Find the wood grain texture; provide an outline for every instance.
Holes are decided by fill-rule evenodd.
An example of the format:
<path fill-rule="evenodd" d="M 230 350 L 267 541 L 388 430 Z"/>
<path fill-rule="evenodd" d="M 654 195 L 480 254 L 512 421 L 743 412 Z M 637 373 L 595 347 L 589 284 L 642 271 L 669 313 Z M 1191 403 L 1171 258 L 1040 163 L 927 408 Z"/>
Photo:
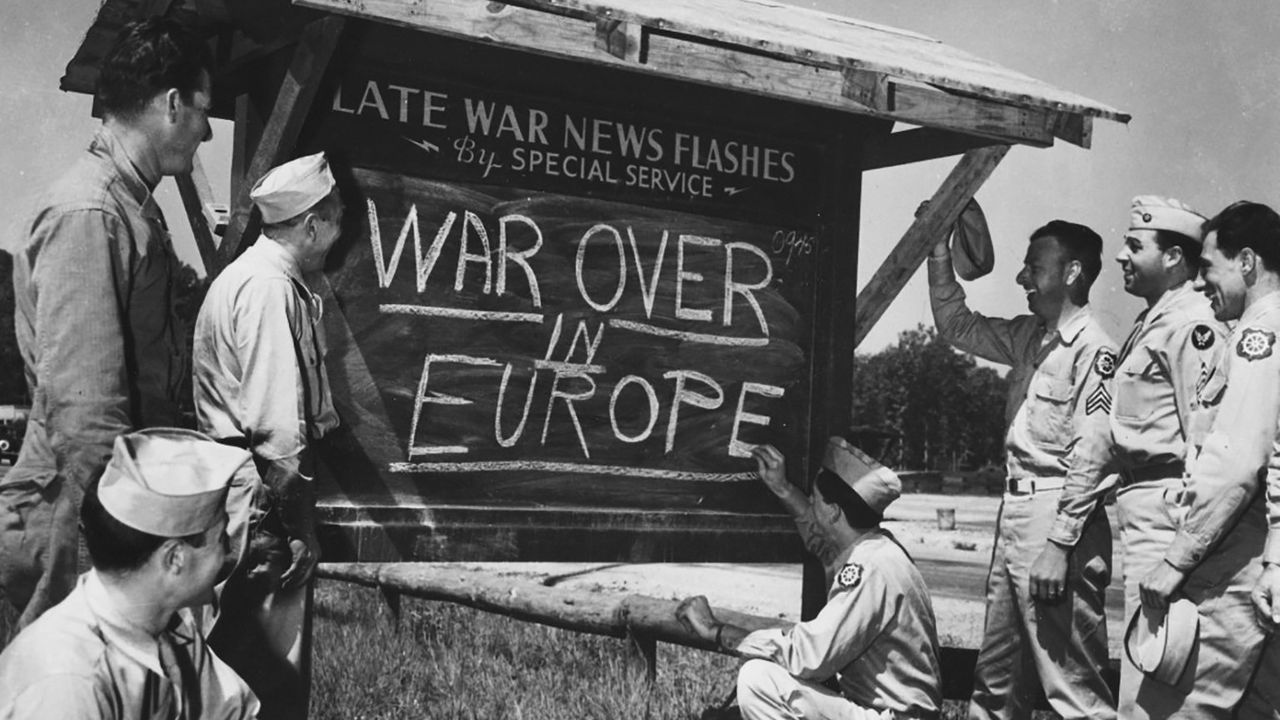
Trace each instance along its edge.
<path fill-rule="evenodd" d="M 698 25 L 596 6 L 578 8 L 572 3 L 535 3 L 540 9 L 461 0 L 447 0 L 426 6 L 394 0 L 298 0 L 301 5 L 448 35 L 507 45 L 524 50 L 649 72 L 682 79 L 851 111 L 882 115 L 906 122 L 964 129 L 976 106 L 984 106 L 982 124 L 970 129 L 1016 141 L 1050 109 L 1071 113 L 1097 113 L 1123 120 L 1128 117 L 1073 95 L 1074 104 L 1055 94 L 1052 101 L 1015 82 L 1016 91 L 1001 91 L 967 82 L 951 82 L 933 73 L 895 72 L 859 56 L 842 58 L 819 51 L 824 43 L 821 33 L 812 37 L 813 45 L 798 47 L 734 34 L 743 18 L 730 17 L 734 10 L 749 14 L 760 5 L 749 0 L 718 0 L 726 14 L 720 17 L 730 29 L 696 29 Z M 942 89 L 907 90 L 916 96 L 899 110 L 875 110 L 844 96 L 845 70 L 882 72 Z M 606 28 L 620 23 L 649 29 L 643 63 L 619 58 L 615 51 L 624 44 L 600 39 L 597 23 Z M 861 27 L 855 37 L 844 42 L 863 42 L 865 27 L 825 15 L 831 27 Z M 961 54 L 948 57 L 937 68 L 960 67 L 980 61 Z M 995 131 L 992 126 L 1013 112 L 1012 132 Z M 1052 138 L 1041 122 L 1034 144 L 1048 144 Z M 1008 78 L 1021 78 L 1045 92 L 1053 88 L 1012 72 Z M 845 47 L 845 53 L 862 52 L 875 44 Z M 681 3 L 653 3 L 658 10 Z M 944 110 L 955 102 L 956 113 Z M 931 40 L 929 46 L 946 47 Z M 1030 114 L 1015 111 L 1033 109 Z"/>
<path fill-rule="evenodd" d="M 933 195 L 927 209 L 918 216 L 865 287 L 861 290 L 856 301 L 855 346 L 863 340 L 929 253 L 931 247 L 955 222 L 963 208 L 990 175 L 1009 149 L 1005 144 L 967 152 Z"/>
<path fill-rule="evenodd" d="M 525 0 L 521 4 L 542 14 L 593 20 L 598 18 L 637 23 L 658 32 L 677 34 L 782 58 L 792 63 L 831 68 L 856 67 L 1013 104 L 1042 107 L 1126 121 L 1128 116 L 1113 108 L 982 59 L 919 34 L 768 0 Z M 477 11 L 490 4 L 471 0 L 437 0 L 428 6 L 406 0 L 296 0 L 296 4 L 366 17 L 428 26 L 441 15 L 477 17 Z M 493 14 L 527 15 L 530 10 L 509 5 Z M 471 36 L 494 40 L 492 35 L 476 34 Z"/>

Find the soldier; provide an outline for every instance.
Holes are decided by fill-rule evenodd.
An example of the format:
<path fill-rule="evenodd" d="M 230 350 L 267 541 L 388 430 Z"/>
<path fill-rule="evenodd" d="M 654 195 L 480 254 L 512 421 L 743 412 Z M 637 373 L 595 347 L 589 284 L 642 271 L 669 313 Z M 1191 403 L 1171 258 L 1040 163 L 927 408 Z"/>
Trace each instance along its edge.
<path fill-rule="evenodd" d="M 1277 668 L 1274 648 L 1266 650 L 1266 633 L 1255 618 L 1250 594 L 1261 575 L 1267 523 L 1262 484 L 1272 458 L 1280 409 L 1280 354 L 1276 347 L 1276 333 L 1280 331 L 1280 216 L 1263 204 L 1241 202 L 1231 205 L 1205 224 L 1200 276 L 1195 286 L 1208 297 L 1216 320 L 1237 322 L 1226 345 L 1225 385 L 1211 428 L 1180 492 L 1166 494 L 1163 510 L 1173 516 L 1178 530 L 1162 555 L 1141 577 L 1139 591 L 1143 605 L 1152 612 L 1163 612 L 1176 593 L 1198 605 L 1200 631 L 1187 668 L 1171 687 L 1147 685 L 1136 700 L 1141 712 L 1153 717 L 1272 717 L 1278 710 L 1273 672 L 1250 684 L 1261 658 L 1268 668 Z"/>
<path fill-rule="evenodd" d="M 196 410 L 201 429 L 223 442 L 251 450 L 265 483 L 264 513 L 253 547 L 287 557 L 288 567 L 273 567 L 251 577 L 237 576 L 229 585 L 225 607 L 227 621 L 211 639 L 215 648 L 249 681 L 263 703 L 263 717 L 304 717 L 307 709 L 307 642 L 305 614 L 308 582 L 320 554 L 314 528 L 314 455 L 317 443 L 339 424 L 324 367 L 325 345 L 320 319 L 321 303 L 312 286 L 341 230 L 343 208 L 324 154 L 315 154 L 285 163 L 264 175 L 249 193 L 262 214 L 263 236 L 213 281 L 197 319 L 194 346 L 194 381 Z"/>
<path fill-rule="evenodd" d="M 247 452 L 221 445 L 195 431 L 157 428 L 117 437 L 113 455 L 102 476 L 89 487 L 79 512 L 93 569 L 83 575 L 70 595 L 21 632 L 0 656 L 0 719 L 17 720 L 52 718 L 92 718 L 99 720 L 194 718 L 254 719 L 259 705 L 244 681 L 208 649 L 204 632 L 210 624 L 215 583 L 227 576 L 234 559 L 229 552 L 229 534 L 247 520 L 247 500 L 257 480 Z"/>
<path fill-rule="evenodd" d="M 1122 266 L 1125 290 L 1147 302 L 1120 353 L 1109 424 L 1095 427 L 1096 433 L 1082 436 L 1076 447 L 1049 541 L 1031 571 L 1032 595 L 1047 601 L 1064 585 L 1072 550 L 1086 521 L 1101 509 L 1101 499 L 1117 484 L 1103 479 L 1118 472 L 1118 507 L 1123 549 L 1126 617 L 1131 617 L 1140 605 L 1138 582 L 1163 556 L 1176 531 L 1176 514 L 1170 511 L 1166 498 L 1176 498 L 1182 487 L 1185 470 L 1199 451 L 1224 384 L 1220 363 L 1228 328 L 1214 317 L 1207 300 L 1193 288 L 1201 256 L 1201 228 L 1205 218 L 1177 200 L 1142 195 L 1133 199 L 1128 228 L 1115 260 Z M 1118 707 L 1121 718 L 1162 717 L 1181 706 L 1181 699 L 1144 675 L 1126 653 L 1121 653 L 1121 678 Z"/>
<path fill-rule="evenodd" d="M 738 703 L 747 720 L 851 718 L 857 720 L 886 717 L 921 718 L 938 716 L 941 699 L 936 626 L 927 587 L 907 553 L 888 532 L 879 528 L 885 509 L 901 493 L 898 477 L 837 436 L 829 440 L 812 499 L 787 481 L 784 457 L 773 446 L 759 446 L 753 451 L 760 477 L 791 513 L 805 542 L 824 561 L 842 563 L 831 586 L 827 603 L 816 617 L 787 629 L 771 629 L 751 632 L 716 619 L 704 596 L 686 598 L 676 612 L 681 624 L 707 641 L 747 658 L 738 675 Z M 838 675 L 840 693 L 831 691 L 821 683 Z"/>
<path fill-rule="evenodd" d="M 9 601 L 23 612 L 19 624 L 26 625 L 72 590 L 78 570 L 77 512 L 85 487 L 103 471 L 117 435 L 141 427 L 179 425 L 178 395 L 189 367 L 181 323 L 173 311 L 173 290 L 178 267 L 166 225 L 152 191 L 164 176 L 190 172 L 197 146 L 210 139 L 211 57 L 205 43 L 171 20 L 157 18 L 124 26 L 103 60 L 96 96 L 105 120 L 82 158 L 44 194 L 36 211 L 7 250 L 14 258 L 15 328 L 33 404 L 22 448 L 14 467 L 0 483 L 0 585 Z"/>
<path fill-rule="evenodd" d="M 1052 708 L 1064 718 L 1114 718 L 1113 696 L 1101 673 L 1109 658 L 1103 596 L 1110 577 L 1111 538 L 1106 514 L 1096 512 L 1084 523 L 1065 582 L 1043 602 L 1030 595 L 1030 566 L 1044 548 L 1070 465 L 1069 452 L 1075 439 L 1094 424 L 1105 424 L 1111 401 L 1109 386 L 1115 367 L 1115 346 L 1088 309 L 1088 293 L 1101 268 L 1101 238 L 1086 226 L 1055 220 L 1033 232 L 1017 281 L 1025 290 L 1032 315 L 997 320 L 970 311 L 955 276 L 946 239 L 936 244 L 929 262 L 929 281 L 935 323 L 942 337 L 962 350 L 1012 367 L 1006 411 L 1007 487 L 1001 506 L 986 593 L 986 619 L 969 710 L 970 718 L 1024 718 L 1030 715 L 1037 675 Z"/>

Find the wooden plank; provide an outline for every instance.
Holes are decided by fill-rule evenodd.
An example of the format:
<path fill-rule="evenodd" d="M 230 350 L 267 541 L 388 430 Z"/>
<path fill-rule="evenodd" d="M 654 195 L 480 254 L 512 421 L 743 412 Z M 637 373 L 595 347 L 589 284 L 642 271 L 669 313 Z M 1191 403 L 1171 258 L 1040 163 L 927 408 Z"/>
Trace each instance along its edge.
<path fill-rule="evenodd" d="M 337 45 L 344 23 L 343 18 L 330 16 L 316 21 L 307 27 L 298 45 L 289 69 L 280 86 L 273 109 L 232 204 L 230 221 L 216 259 L 219 269 L 235 258 L 249 222 L 252 206 L 248 191 L 256 181 L 272 167 L 280 162 L 292 148 L 317 92 L 320 81 Z"/>
<path fill-rule="evenodd" d="M 175 178 L 189 223 L 206 273 L 214 266 L 217 248 L 206 214 L 206 204 L 212 202 L 209 184 L 197 155 L 193 159 L 193 169 L 191 173 L 181 174 Z"/>
<path fill-rule="evenodd" d="M 893 133 L 878 142 L 869 143 L 865 149 L 862 161 L 862 170 L 866 171 L 941 158 L 961 154 L 970 150 L 999 143 L 1000 141 L 978 136 L 964 134 L 933 128 L 915 128 Z"/>
<path fill-rule="evenodd" d="M 933 244 L 957 219 L 961 211 L 1009 150 L 1009 146 L 1000 145 L 968 151 L 934 194 L 927 208 L 916 219 L 868 283 L 858 295 L 854 330 L 855 346 L 859 345 L 927 256 Z"/>
<path fill-rule="evenodd" d="M 899 121 L 985 135 L 1008 142 L 1049 146 L 1054 138 L 1047 126 L 1047 110 L 1028 109 L 923 87 L 894 85 L 895 107 L 887 111 L 870 107 L 845 96 L 846 74 L 841 69 L 803 65 L 780 58 L 713 45 L 650 30 L 643 64 L 620 58 L 600 48 L 596 22 L 563 17 L 515 6 L 474 3 L 470 0 L 438 0 L 426 6 L 408 6 L 398 0 L 368 0 L 357 5 L 344 0 L 294 0 L 299 5 L 381 20 L 396 25 L 461 38 L 481 40 L 541 54 L 636 70 L 652 74 Z"/>
<path fill-rule="evenodd" d="M 295 0 L 296 4 L 392 21 L 396 18 L 462 13 L 473 16 L 482 11 L 498 14 L 510 11 L 593 20 L 597 18 L 640 24 L 656 32 L 687 37 L 720 46 L 732 46 L 778 57 L 788 63 L 827 68 L 860 68 L 1004 102 L 1110 118 L 1126 122 L 1129 116 L 1108 106 L 1018 73 L 918 34 L 766 0 L 527 0 L 521 3 L 531 11 L 472 0 L 437 1 L 427 4 L 405 0 Z M 479 33 L 470 37 L 492 39 Z"/>
<path fill-rule="evenodd" d="M 596 23 L 596 47 L 620 59 L 633 63 L 644 63 L 647 34 L 644 27 L 634 23 L 626 23 L 605 19 L 598 19 Z"/>

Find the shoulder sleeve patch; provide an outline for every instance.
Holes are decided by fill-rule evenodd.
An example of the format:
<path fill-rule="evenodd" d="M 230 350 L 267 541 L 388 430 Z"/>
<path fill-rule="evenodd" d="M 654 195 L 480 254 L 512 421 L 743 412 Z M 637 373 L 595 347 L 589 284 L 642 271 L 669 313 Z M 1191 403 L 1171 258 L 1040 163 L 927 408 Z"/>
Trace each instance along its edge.
<path fill-rule="evenodd" d="M 1275 342 L 1275 333 L 1271 331 L 1257 328 L 1247 328 L 1241 334 L 1235 352 L 1241 357 L 1251 361 L 1263 359 L 1272 355 Z"/>
<path fill-rule="evenodd" d="M 1209 326 L 1202 324 L 1198 324 L 1191 330 L 1191 341 L 1194 348 L 1201 351 L 1209 349 L 1214 345 L 1215 339 L 1215 335 L 1213 331 Z"/>
<path fill-rule="evenodd" d="M 863 567 L 860 563 L 849 562 L 836 575 L 836 585 L 842 589 L 850 589 L 855 587 L 860 584 L 863 576 Z"/>
<path fill-rule="evenodd" d="M 1114 351 L 1107 348 L 1103 348 L 1098 351 L 1093 364 L 1093 370 L 1104 379 L 1109 379 L 1114 375 L 1117 364 L 1117 357 Z"/>

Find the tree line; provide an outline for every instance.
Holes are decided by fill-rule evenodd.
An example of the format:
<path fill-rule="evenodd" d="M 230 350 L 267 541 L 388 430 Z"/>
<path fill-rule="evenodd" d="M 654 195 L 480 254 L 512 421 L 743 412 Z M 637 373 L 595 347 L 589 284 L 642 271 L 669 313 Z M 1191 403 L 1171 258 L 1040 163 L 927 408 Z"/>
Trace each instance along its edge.
<path fill-rule="evenodd" d="M 935 329 L 922 326 L 901 333 L 896 343 L 876 353 L 855 355 L 852 404 L 854 424 L 862 428 L 887 431 L 897 438 L 879 458 L 890 467 L 946 471 L 976 469 L 988 464 L 1002 464 L 1005 429 L 1004 405 L 1009 382 L 992 368 L 979 366 L 972 357 L 958 352 L 937 336 Z"/>

